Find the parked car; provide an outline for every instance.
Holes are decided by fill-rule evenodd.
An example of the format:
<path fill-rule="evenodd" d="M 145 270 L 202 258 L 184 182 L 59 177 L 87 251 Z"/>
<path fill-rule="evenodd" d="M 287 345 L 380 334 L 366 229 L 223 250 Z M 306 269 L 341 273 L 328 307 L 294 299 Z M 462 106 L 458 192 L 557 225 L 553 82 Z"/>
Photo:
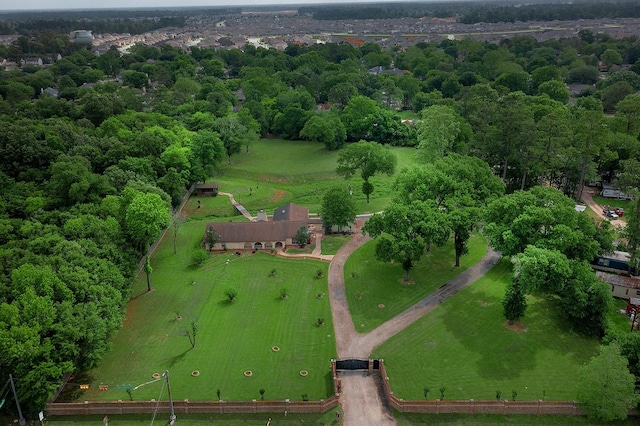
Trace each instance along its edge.
<path fill-rule="evenodd" d="M 622 217 L 624 214 L 624 209 L 622 208 L 615 208 L 614 211 L 619 217 Z"/>
<path fill-rule="evenodd" d="M 613 220 L 618 219 L 619 217 L 619 215 L 613 210 L 609 210 L 605 211 L 605 216 Z"/>

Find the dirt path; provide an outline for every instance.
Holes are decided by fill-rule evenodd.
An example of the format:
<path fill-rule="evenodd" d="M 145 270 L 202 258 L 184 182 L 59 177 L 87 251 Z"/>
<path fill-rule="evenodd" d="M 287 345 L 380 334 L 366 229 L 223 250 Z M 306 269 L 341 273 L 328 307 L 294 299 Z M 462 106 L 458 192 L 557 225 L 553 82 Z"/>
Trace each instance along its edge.
<path fill-rule="evenodd" d="M 349 256 L 358 248 L 369 241 L 369 237 L 358 234 L 337 252 L 329 266 L 329 292 L 338 358 L 368 358 L 371 352 L 378 346 L 436 307 L 444 300 L 471 284 L 493 267 L 500 259 L 500 254 L 490 249 L 478 263 L 440 287 L 437 291 L 421 300 L 403 312 L 366 334 L 357 333 L 353 324 L 346 297 L 344 282 L 344 266 Z M 392 426 L 396 423 L 380 391 L 380 387 L 374 376 L 366 376 L 366 373 L 351 373 L 340 372 L 342 390 L 340 401 L 344 413 L 343 422 L 344 426 Z"/>
<path fill-rule="evenodd" d="M 594 201 L 593 196 L 595 194 L 597 194 L 597 189 L 585 186 L 582 193 L 581 201 L 591 208 L 597 215 L 600 218 L 604 220 L 610 220 L 603 214 L 603 207 Z M 611 221 L 612 226 L 617 226 L 626 227 L 626 221 L 623 219 L 616 219 L 615 221 Z M 616 200 L 612 200 L 613 203 Z"/>

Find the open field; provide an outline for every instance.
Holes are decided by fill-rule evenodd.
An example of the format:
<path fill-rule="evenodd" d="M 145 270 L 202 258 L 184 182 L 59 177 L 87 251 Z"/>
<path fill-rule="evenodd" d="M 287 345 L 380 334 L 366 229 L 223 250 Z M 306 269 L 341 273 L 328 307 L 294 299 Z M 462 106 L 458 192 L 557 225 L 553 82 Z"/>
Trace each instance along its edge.
<path fill-rule="evenodd" d="M 137 385 L 151 381 L 151 375 L 169 369 L 174 399 L 209 400 L 217 399 L 216 390 L 220 389 L 222 398 L 228 400 L 260 399 L 259 388 L 265 388 L 265 399 L 285 399 L 300 400 L 303 393 L 311 399 L 320 399 L 332 393 L 330 359 L 335 357 L 335 343 L 328 300 L 326 278 L 314 278 L 316 271 L 322 268 L 326 277 L 327 263 L 308 260 L 290 260 L 261 253 L 239 257 L 229 253 L 215 254 L 199 268 L 188 267 L 190 254 L 202 237 L 203 222 L 189 221 L 180 227 L 178 255 L 173 254 L 172 236 L 167 235 L 152 260 L 153 270 L 152 279 L 154 291 L 147 294 L 144 273 L 136 281 L 132 299 L 127 308 L 127 316 L 123 329 L 113 338 L 113 348 L 106 356 L 100 367 L 92 372 L 92 387 L 80 399 L 101 400 L 129 399 L 125 390 L 117 390 L 116 385 Z M 161 383 L 151 383 L 131 392 L 135 400 L 158 399 L 162 388 Z M 192 349 L 185 332 L 190 329 L 193 318 L 198 324 L 196 347 Z M 231 304 L 225 297 L 225 291 L 231 287 L 237 290 L 237 300 Z M 97 384 L 109 384 L 108 392 L 97 391 Z M 281 288 L 289 290 L 287 299 L 280 298 Z M 316 326 L 317 318 L 324 318 L 325 325 Z M 252 370 L 252 377 L 244 377 L 245 370 Z M 192 377 L 193 370 L 199 370 L 199 377 Z M 300 375 L 301 370 L 308 370 L 306 378 Z M 269 276 L 271 269 L 277 270 L 274 277 Z M 273 351 L 272 346 L 279 346 L 279 351 Z"/>
<path fill-rule="evenodd" d="M 345 284 L 348 303 L 354 324 L 358 332 L 368 332 L 408 308 L 437 289 L 451 279 L 479 261 L 486 252 L 487 242 L 483 236 L 473 236 L 469 242 L 469 254 L 462 257 L 459 269 L 454 267 L 455 259 L 453 245 L 451 241 L 441 247 L 432 247 L 431 253 L 425 254 L 409 273 L 409 284 L 403 282 L 404 274 L 401 265 L 378 261 L 375 257 L 375 240 L 369 242 L 355 252 L 345 264 Z"/>
<path fill-rule="evenodd" d="M 576 396 L 576 377 L 579 367 L 595 355 L 599 343 L 597 339 L 580 336 L 564 326 L 552 296 L 528 295 L 528 307 L 523 321 L 519 327 L 508 328 L 503 317 L 501 301 L 505 288 L 511 277 L 510 262 L 503 260 L 478 282 L 453 296 L 429 314 L 386 342 L 374 352 L 374 358 L 384 358 L 392 389 L 398 397 L 406 399 L 424 399 L 423 388 L 430 387 L 429 399 L 440 398 L 439 388 L 445 386 L 445 399 L 493 399 L 499 389 L 504 399 L 511 399 L 512 391 L 516 390 L 518 400 L 574 400 Z"/>
<path fill-rule="evenodd" d="M 339 151 L 327 151 L 322 144 L 305 141 L 291 141 L 279 139 L 262 139 L 252 146 L 249 153 L 243 152 L 232 156 L 232 166 L 223 166 L 219 174 L 212 179 L 219 184 L 221 192 L 233 192 L 235 198 L 253 214 L 260 209 L 265 209 L 269 215 L 273 213 L 273 209 L 284 204 L 291 202 L 305 206 L 313 213 L 319 213 L 324 190 L 334 184 L 351 184 L 358 213 L 364 213 L 380 211 L 389 203 L 392 197 L 392 185 L 394 178 L 385 175 L 375 176 L 369 180 L 375 185 L 370 204 L 366 204 L 365 196 L 361 192 L 362 179 L 357 175 L 347 181 L 335 174 L 335 170 Z M 414 148 L 389 147 L 398 158 L 397 173 L 403 167 L 414 163 Z"/>

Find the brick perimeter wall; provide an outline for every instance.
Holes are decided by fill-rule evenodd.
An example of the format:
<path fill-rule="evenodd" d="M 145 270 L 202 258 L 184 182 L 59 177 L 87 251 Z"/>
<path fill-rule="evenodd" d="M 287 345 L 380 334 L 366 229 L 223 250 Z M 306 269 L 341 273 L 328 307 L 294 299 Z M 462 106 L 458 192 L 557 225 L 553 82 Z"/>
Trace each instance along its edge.
<path fill-rule="evenodd" d="M 452 401 L 444 400 L 404 400 L 395 396 L 391 389 L 383 360 L 380 360 L 380 372 L 383 385 L 383 392 L 390 406 L 401 412 L 412 413 L 420 413 L 443 414 L 455 413 L 478 414 L 494 414 L 511 415 L 522 414 L 545 415 L 585 415 L 574 401 L 539 401 L 473 400 Z M 630 416 L 638 415 L 637 410 L 627 410 Z"/>
<path fill-rule="evenodd" d="M 323 413 L 338 406 L 338 397 L 334 395 L 325 400 L 315 401 L 225 401 L 203 402 L 191 402 L 187 400 L 173 401 L 175 415 L 182 414 L 214 413 L 223 414 L 246 413 L 281 413 L 285 412 L 294 413 Z M 84 415 L 89 415 L 145 414 L 152 413 L 157 409 L 158 413 L 170 413 L 170 407 L 168 401 L 157 402 L 153 401 L 88 401 L 81 403 L 51 403 L 47 405 L 46 411 L 49 416 Z"/>

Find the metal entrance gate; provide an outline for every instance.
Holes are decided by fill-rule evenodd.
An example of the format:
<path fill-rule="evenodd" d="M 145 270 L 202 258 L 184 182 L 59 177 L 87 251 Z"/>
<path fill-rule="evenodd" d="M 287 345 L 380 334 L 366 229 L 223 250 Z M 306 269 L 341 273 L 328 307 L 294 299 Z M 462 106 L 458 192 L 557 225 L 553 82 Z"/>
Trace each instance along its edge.
<path fill-rule="evenodd" d="M 336 370 L 369 370 L 370 366 L 370 360 L 356 359 L 346 359 L 344 360 L 336 360 Z M 379 367 L 379 360 L 373 360 L 373 369 L 378 371 Z"/>

